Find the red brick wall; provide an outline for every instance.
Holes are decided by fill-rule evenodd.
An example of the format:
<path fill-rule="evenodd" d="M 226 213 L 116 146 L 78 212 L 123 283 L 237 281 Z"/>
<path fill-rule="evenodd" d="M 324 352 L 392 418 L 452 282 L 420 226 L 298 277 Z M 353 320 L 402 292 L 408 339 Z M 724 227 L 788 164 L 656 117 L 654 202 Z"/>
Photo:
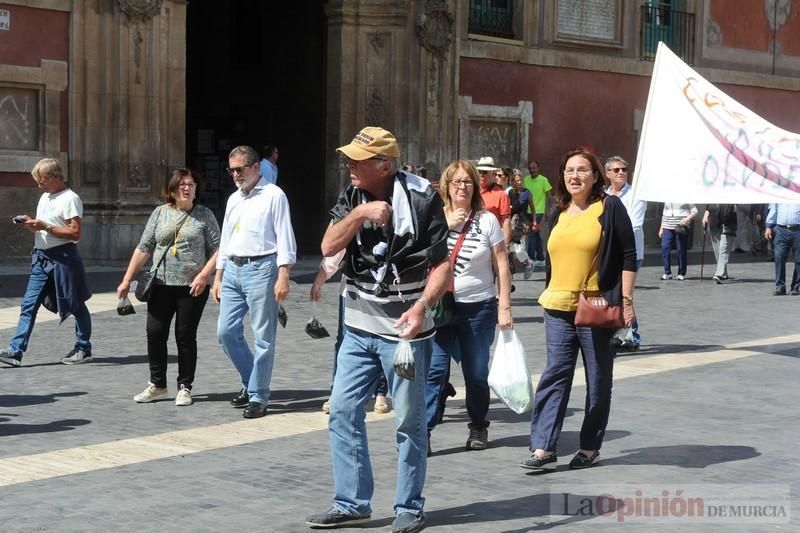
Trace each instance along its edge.
<path fill-rule="evenodd" d="M 11 65 L 39 67 L 41 59 L 49 59 L 67 61 L 69 56 L 69 12 L 63 12 L 4 4 L 0 1 L 0 8 L 9 10 L 11 14 L 11 30 L 0 32 L 0 61 L 4 64 Z"/>
<path fill-rule="evenodd" d="M 578 145 L 592 145 L 601 157 L 618 154 L 633 164 L 636 156 L 636 132 L 634 128 L 634 109 L 645 109 L 650 81 L 649 77 L 636 76 L 562 68 L 537 66 L 483 59 L 461 58 L 460 82 L 460 95 L 471 96 L 475 104 L 516 106 L 519 100 L 533 101 L 533 124 L 530 131 L 528 151 L 530 157 L 540 160 L 544 175 L 554 176 L 564 153 Z M 794 92 L 740 86 L 720 85 L 721 89 L 750 109 L 781 128 L 796 132 L 800 131 L 800 95 Z M 474 154 L 461 154 L 462 157 L 478 157 Z M 519 162 L 499 162 L 515 165 Z"/>

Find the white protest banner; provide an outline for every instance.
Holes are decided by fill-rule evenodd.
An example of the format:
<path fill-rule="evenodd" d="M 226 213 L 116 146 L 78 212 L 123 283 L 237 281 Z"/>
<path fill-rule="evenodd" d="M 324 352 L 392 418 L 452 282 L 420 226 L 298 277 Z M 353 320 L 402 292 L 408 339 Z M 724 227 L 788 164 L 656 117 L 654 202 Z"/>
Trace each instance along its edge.
<path fill-rule="evenodd" d="M 684 63 L 662 42 L 658 47 L 633 178 L 633 194 L 636 199 L 662 202 L 747 204 L 800 202 L 800 135 L 778 128 L 746 108 L 717 88 Z"/>

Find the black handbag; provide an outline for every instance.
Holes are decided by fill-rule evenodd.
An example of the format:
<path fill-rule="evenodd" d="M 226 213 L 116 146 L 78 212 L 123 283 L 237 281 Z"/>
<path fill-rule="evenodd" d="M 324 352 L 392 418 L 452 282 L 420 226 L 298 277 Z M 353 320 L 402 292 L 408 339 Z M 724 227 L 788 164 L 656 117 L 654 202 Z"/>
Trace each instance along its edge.
<path fill-rule="evenodd" d="M 446 291 L 433 307 L 431 309 L 431 316 L 434 322 L 434 327 L 437 329 L 447 325 L 453 321 L 455 314 L 455 303 L 454 296 L 452 291 Z"/>
<path fill-rule="evenodd" d="M 137 285 L 134 294 L 137 299 L 141 302 L 146 302 L 150 300 L 156 281 L 155 273 L 164 261 L 171 246 L 175 244 L 178 233 L 185 222 L 190 216 L 192 209 L 186 215 L 176 229 L 173 239 L 166 248 L 159 261 L 151 271 L 145 271 L 140 274 L 137 279 Z"/>

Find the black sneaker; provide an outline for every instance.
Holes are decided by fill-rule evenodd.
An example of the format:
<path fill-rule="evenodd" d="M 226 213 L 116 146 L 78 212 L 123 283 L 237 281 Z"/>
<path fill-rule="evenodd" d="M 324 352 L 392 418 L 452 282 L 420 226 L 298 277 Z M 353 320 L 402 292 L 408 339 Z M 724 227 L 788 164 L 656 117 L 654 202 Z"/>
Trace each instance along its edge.
<path fill-rule="evenodd" d="M 231 400 L 230 403 L 233 407 L 238 408 L 243 408 L 248 407 L 249 403 L 249 395 L 246 389 L 241 389 L 238 395 Z"/>
<path fill-rule="evenodd" d="M 60 363 L 67 365 L 80 364 L 90 362 L 92 358 L 91 350 L 86 350 L 75 347 L 68 354 L 61 358 Z"/>
<path fill-rule="evenodd" d="M 553 471 L 557 469 L 557 456 L 555 453 L 551 455 L 543 458 L 537 455 L 533 454 L 527 459 L 521 462 L 520 465 L 522 468 L 540 471 L 548 470 Z"/>
<path fill-rule="evenodd" d="M 591 467 L 599 462 L 599 451 L 595 450 L 591 456 L 586 456 L 583 452 L 579 451 L 569 463 L 569 469 L 582 469 Z"/>
<path fill-rule="evenodd" d="M 484 427 L 478 427 L 469 423 L 470 433 L 466 443 L 466 450 L 485 450 L 488 446 L 488 428 Z"/>
<path fill-rule="evenodd" d="M 775 296 L 786 295 L 786 288 L 784 287 L 778 287 L 773 291 L 773 295 Z"/>
<path fill-rule="evenodd" d="M 313 529 L 329 529 L 343 527 L 348 527 L 352 525 L 365 523 L 371 520 L 371 514 L 361 515 L 350 515 L 343 512 L 332 506 L 327 512 L 307 517 L 305 521 L 306 525 Z"/>
<path fill-rule="evenodd" d="M 417 515 L 410 512 L 403 512 L 398 514 L 392 524 L 391 533 L 412 533 L 421 531 L 425 526 L 425 520 L 423 512 Z"/>
<path fill-rule="evenodd" d="M 0 349 L 0 362 L 10 367 L 21 367 L 22 352 L 15 352 L 7 348 L 3 349 Z"/>
<path fill-rule="evenodd" d="M 790 291 L 790 295 L 795 296 L 800 295 L 800 289 L 795 288 Z"/>

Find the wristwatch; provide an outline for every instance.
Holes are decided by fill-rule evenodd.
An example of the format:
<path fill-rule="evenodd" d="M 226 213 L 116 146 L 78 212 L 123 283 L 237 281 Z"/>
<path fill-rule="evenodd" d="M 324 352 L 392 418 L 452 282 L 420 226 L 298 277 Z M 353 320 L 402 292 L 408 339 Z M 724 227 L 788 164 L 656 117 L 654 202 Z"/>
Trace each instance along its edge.
<path fill-rule="evenodd" d="M 633 297 L 631 296 L 624 296 L 623 294 L 622 299 L 624 304 L 625 303 L 631 305 L 633 304 Z"/>
<path fill-rule="evenodd" d="M 430 316 L 431 312 L 431 306 L 428 301 L 425 297 L 421 296 L 422 297 L 418 298 L 417 303 L 419 303 L 423 306 L 424 310 L 424 315 L 426 318 Z"/>

